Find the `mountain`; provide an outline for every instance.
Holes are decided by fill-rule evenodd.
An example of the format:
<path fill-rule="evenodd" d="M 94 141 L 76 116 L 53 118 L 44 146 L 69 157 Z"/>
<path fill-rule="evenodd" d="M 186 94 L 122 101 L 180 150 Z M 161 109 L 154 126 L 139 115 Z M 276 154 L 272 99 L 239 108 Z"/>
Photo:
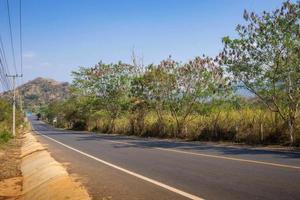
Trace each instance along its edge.
<path fill-rule="evenodd" d="M 40 77 L 26 83 L 22 85 L 17 88 L 17 94 L 21 94 L 24 103 L 24 107 L 28 109 L 33 109 L 40 106 L 45 105 L 53 101 L 58 100 L 62 100 L 68 98 L 69 94 L 69 83 L 65 82 L 59 82 L 52 79 L 44 78 Z M 12 91 L 1 93 L 0 96 L 7 99 L 11 99 L 12 97 Z"/>

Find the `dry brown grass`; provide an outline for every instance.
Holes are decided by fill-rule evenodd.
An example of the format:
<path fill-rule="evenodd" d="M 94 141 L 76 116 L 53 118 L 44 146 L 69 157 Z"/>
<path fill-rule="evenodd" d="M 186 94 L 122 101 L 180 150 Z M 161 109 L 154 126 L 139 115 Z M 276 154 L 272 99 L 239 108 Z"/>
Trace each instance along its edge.
<path fill-rule="evenodd" d="M 188 118 L 182 132 L 178 137 L 190 140 L 215 141 L 227 141 L 240 142 L 250 144 L 282 144 L 289 139 L 288 138 L 285 125 L 281 119 L 276 114 L 263 109 L 244 108 L 246 109 L 234 110 L 218 110 L 206 115 L 193 115 Z M 133 131 L 129 113 L 125 113 L 115 120 L 115 127 L 113 133 L 131 135 L 158 137 L 173 137 L 176 130 L 176 123 L 169 113 L 165 113 L 162 122 L 159 122 L 157 117 L 154 112 L 149 112 L 145 118 L 143 130 L 139 132 Z M 107 133 L 109 129 L 110 123 L 109 117 L 104 114 L 88 121 L 88 129 L 97 131 Z M 297 122 L 296 131 L 296 135 L 299 139 L 300 134 L 299 131 L 299 122 Z"/>

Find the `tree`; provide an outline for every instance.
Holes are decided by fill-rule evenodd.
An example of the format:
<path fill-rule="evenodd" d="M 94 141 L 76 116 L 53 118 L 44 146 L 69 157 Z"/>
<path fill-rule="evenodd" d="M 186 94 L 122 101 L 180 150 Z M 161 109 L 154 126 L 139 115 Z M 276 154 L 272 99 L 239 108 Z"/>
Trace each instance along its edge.
<path fill-rule="evenodd" d="M 242 85 L 255 95 L 273 112 L 277 112 L 287 125 L 291 144 L 295 142 L 294 127 L 295 129 L 295 121 L 298 117 L 299 112 L 298 109 L 300 101 L 300 28 L 299 24 L 300 16 L 300 2 L 294 4 L 288 1 L 283 3 L 282 7 L 272 12 L 263 12 L 261 16 L 254 13 L 243 12 L 247 25 L 238 25 L 236 29 L 239 36 L 238 40 L 227 37 L 222 38 L 225 46 L 223 51 L 220 55 L 229 72 L 237 83 Z"/>
<path fill-rule="evenodd" d="M 120 62 L 116 64 L 105 64 L 101 62 L 91 68 L 80 68 L 78 72 L 73 72 L 74 79 L 73 86 L 79 90 L 83 95 L 97 98 L 99 100 L 100 106 L 106 110 L 110 118 L 110 132 L 114 132 L 115 119 L 119 116 L 123 108 L 127 106 L 128 107 L 129 102 L 129 98 L 128 96 L 130 89 L 131 74 L 132 66 L 125 64 Z"/>
<path fill-rule="evenodd" d="M 174 135 L 175 137 L 180 136 L 191 114 L 195 113 L 197 105 L 211 100 L 220 93 L 219 92 L 226 87 L 228 83 L 227 79 L 223 77 L 223 73 L 221 69 L 214 60 L 208 57 L 203 58 L 197 57 L 195 59 L 183 64 L 175 61 L 170 58 L 161 62 L 158 66 L 151 65 L 144 75 L 143 84 L 141 84 L 146 97 L 150 103 L 151 101 L 156 111 L 159 121 L 163 120 L 162 114 L 164 110 L 168 109 L 176 123 L 176 129 Z"/>
<path fill-rule="evenodd" d="M 135 100 L 133 104 L 133 108 L 136 114 L 141 117 L 145 117 L 146 112 L 148 107 L 152 108 L 155 112 L 157 116 L 157 121 L 156 125 L 159 133 L 161 132 L 164 125 L 164 121 L 163 117 L 165 109 L 167 104 L 168 96 L 172 86 L 171 82 L 174 81 L 173 75 L 165 71 L 165 69 L 156 65 L 150 64 L 145 69 L 144 73 L 136 73 L 140 75 L 134 77 L 131 83 L 131 95 Z M 143 124 L 143 119 L 140 118 L 139 124 Z"/>
<path fill-rule="evenodd" d="M 0 134 L 5 133 L 13 134 L 11 133 L 12 127 L 12 107 L 9 101 L 0 97 Z M 23 116 L 22 113 L 18 107 L 17 106 L 16 113 L 16 127 L 17 127 L 22 124 L 23 120 Z"/>
<path fill-rule="evenodd" d="M 142 135 L 144 132 L 144 126 L 145 118 L 147 114 L 149 105 L 148 106 L 148 102 L 147 95 L 145 91 L 145 79 L 143 74 L 137 73 L 135 77 L 134 76 L 131 82 L 130 91 L 131 102 L 130 105 L 131 116 L 132 115 L 130 122 L 131 126 L 131 131 L 133 134 L 138 133 Z"/>
<path fill-rule="evenodd" d="M 212 100 L 216 97 L 220 96 L 221 92 L 223 94 L 229 83 L 227 79 L 223 75 L 223 70 L 219 66 L 212 58 L 206 57 L 201 58 L 197 57 L 189 62 L 183 64 L 170 60 L 170 59 L 162 62 L 159 67 L 165 69 L 167 73 L 171 75 L 172 78 L 168 79 L 169 91 L 167 98 L 168 106 L 172 116 L 175 120 L 176 124 L 176 128 L 175 137 L 180 136 L 189 118 L 193 113 L 196 114 L 196 108 L 200 105 Z"/>

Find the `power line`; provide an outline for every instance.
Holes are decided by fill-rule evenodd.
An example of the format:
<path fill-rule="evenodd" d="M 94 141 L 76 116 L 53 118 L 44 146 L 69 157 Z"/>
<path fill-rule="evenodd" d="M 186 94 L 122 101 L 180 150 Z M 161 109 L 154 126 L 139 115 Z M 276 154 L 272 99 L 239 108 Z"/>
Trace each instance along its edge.
<path fill-rule="evenodd" d="M 16 63 L 15 54 L 14 50 L 13 39 L 12 29 L 10 15 L 9 0 L 7 0 L 7 9 L 9 25 L 10 33 L 10 41 L 12 49 L 13 62 L 16 74 L 19 72 L 17 72 Z"/>
<path fill-rule="evenodd" d="M 2 57 L 0 57 L 0 77 L 2 81 L 1 82 L 3 86 L 4 91 L 5 90 L 9 89 L 9 85 L 7 79 L 7 77 L 5 75 L 5 71 Z"/>
<path fill-rule="evenodd" d="M 3 90 L 6 90 L 8 86 L 6 81 L 6 77 L 4 75 L 4 68 L 1 56 L 0 58 L 0 72 L 2 71 L 2 73 L 0 73 L 0 74 L 0 78 Z"/>
<path fill-rule="evenodd" d="M 7 62 L 6 57 L 6 56 L 2 40 L 1 35 L 0 36 L 0 55 L 2 59 L 3 72 L 3 76 L 5 77 L 4 80 L 8 86 L 8 88 L 5 88 L 9 90 L 11 87 L 11 83 L 9 79 L 5 76 L 8 73 L 9 75 L 10 73 Z"/>
<path fill-rule="evenodd" d="M 8 73 L 10 73 L 9 70 L 8 66 L 5 52 L 3 43 L 1 35 L 0 36 L 0 46 L 1 44 L 0 49 L 2 49 L 1 54 L 4 59 L 5 65 L 7 69 L 6 69 Z"/>
<path fill-rule="evenodd" d="M 22 0 L 19 0 L 19 22 L 20 38 L 20 56 L 21 78 L 21 84 L 22 86 L 24 82 L 23 79 L 23 45 L 22 28 Z M 19 98 L 21 111 L 23 111 L 23 100 L 22 96 L 23 94 L 18 91 Z"/>
<path fill-rule="evenodd" d="M 1 63 L 3 74 L 1 75 L 5 78 L 3 78 L 6 85 L 7 85 L 6 89 L 9 90 L 11 88 L 11 84 L 10 80 L 6 77 L 6 74 L 10 74 L 10 72 L 8 66 L 5 52 L 4 47 L 2 40 L 1 34 L 0 36 L 0 54 L 2 62 L 1 61 L 2 65 Z"/>
<path fill-rule="evenodd" d="M 22 0 L 19 0 L 19 5 L 20 3 L 19 10 L 19 20 L 20 24 L 19 22 L 20 36 L 20 57 L 21 61 L 20 59 L 21 69 L 21 74 L 23 74 L 23 46 L 22 31 Z"/>
<path fill-rule="evenodd" d="M 9 71 L 5 55 L 4 46 L 1 37 L 0 37 L 1 47 L 0 49 L 1 51 L 0 61 L 1 68 L 0 68 L 0 73 L 1 73 L 1 71 L 4 72 L 1 74 L 3 76 L 3 73 L 5 73 L 5 77 L 2 77 L 3 78 L 3 81 L 2 82 L 6 82 L 8 78 L 12 78 L 12 82 L 13 82 L 12 92 L 13 91 L 13 126 L 12 127 L 13 136 L 15 136 L 16 135 L 16 118 L 15 113 L 16 113 L 16 78 L 23 77 L 23 53 L 22 52 L 23 47 L 22 47 L 22 13 L 21 10 L 22 10 L 21 0 L 20 0 L 19 16 L 20 21 L 19 22 L 19 27 L 20 27 L 20 58 L 21 58 L 20 64 L 21 63 L 21 75 L 18 74 L 18 71 L 16 66 L 15 49 L 14 48 L 14 42 L 13 42 L 12 26 L 11 26 L 11 17 L 10 15 L 9 1 L 7 0 L 7 13 L 8 13 L 9 29 L 10 30 L 10 43 L 11 43 L 11 48 L 12 48 L 12 58 L 13 58 L 13 64 L 15 69 L 15 74 L 12 75 L 10 74 L 5 73 L 5 65 L 8 73 Z M 4 60 L 5 61 L 5 64 L 3 64 L 2 60 Z M 22 105 L 22 103 L 20 102 L 20 105 Z"/>

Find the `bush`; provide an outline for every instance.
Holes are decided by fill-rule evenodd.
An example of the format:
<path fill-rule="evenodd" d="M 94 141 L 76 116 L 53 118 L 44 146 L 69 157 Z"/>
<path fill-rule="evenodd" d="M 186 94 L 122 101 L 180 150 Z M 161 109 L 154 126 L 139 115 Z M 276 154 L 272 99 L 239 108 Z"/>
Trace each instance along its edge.
<path fill-rule="evenodd" d="M 183 128 L 182 134 L 177 137 L 188 140 L 211 141 L 228 141 L 245 143 L 250 144 L 282 144 L 288 140 L 287 135 L 284 131 L 284 124 L 275 114 L 263 109 L 255 108 L 245 108 L 247 109 L 213 111 L 204 115 L 199 115 L 201 114 L 191 116 L 187 123 Z M 163 116 L 163 121 L 159 121 L 154 112 L 149 112 L 145 117 L 144 130 L 141 132 L 137 131 L 138 129 L 137 125 L 133 123 L 130 117 L 130 113 L 120 115 L 116 120 L 114 132 L 109 132 L 109 123 L 108 116 L 103 115 L 95 121 L 102 122 L 95 125 L 94 123 L 87 129 L 98 131 L 104 133 L 113 133 L 131 135 L 135 135 L 147 137 L 173 138 L 176 131 L 176 123 L 170 115 L 169 113 L 165 112 Z"/>
<path fill-rule="evenodd" d="M 13 138 L 11 133 L 5 130 L 3 131 L 1 131 L 0 134 L 0 144 L 6 143 L 12 138 Z"/>
<path fill-rule="evenodd" d="M 232 107 L 225 105 L 206 104 L 202 107 L 206 108 L 205 112 L 196 112 L 192 114 L 182 128 L 181 134 L 176 137 L 189 140 L 208 141 L 226 141 L 251 144 L 285 144 L 289 140 L 285 122 L 277 114 L 248 101 L 242 108 Z M 114 125 L 112 129 L 112 120 L 108 112 L 104 109 L 98 108 L 89 115 L 78 115 L 77 112 L 72 112 L 75 114 L 73 119 L 68 121 L 65 117 L 65 109 L 59 109 L 51 115 L 59 117 L 56 126 L 78 130 L 83 130 L 94 131 L 104 133 L 111 133 L 129 135 L 135 135 L 145 137 L 150 137 L 171 138 L 175 136 L 176 132 L 176 122 L 169 111 L 165 110 L 161 112 L 163 120 L 159 120 L 158 116 L 154 109 L 148 108 L 147 112 L 143 112 L 142 118 L 138 110 L 134 111 L 136 112 L 124 110 L 114 120 Z M 295 127 L 296 138 L 299 138 L 300 125 L 300 121 L 298 120 Z M 79 110 L 84 108 L 77 107 Z M 55 103 L 54 105 L 49 108 L 55 107 Z"/>
<path fill-rule="evenodd" d="M 76 122 L 72 125 L 72 129 L 74 130 L 78 130 L 78 131 L 82 130 L 86 130 L 86 122 L 82 121 L 78 121 Z"/>

